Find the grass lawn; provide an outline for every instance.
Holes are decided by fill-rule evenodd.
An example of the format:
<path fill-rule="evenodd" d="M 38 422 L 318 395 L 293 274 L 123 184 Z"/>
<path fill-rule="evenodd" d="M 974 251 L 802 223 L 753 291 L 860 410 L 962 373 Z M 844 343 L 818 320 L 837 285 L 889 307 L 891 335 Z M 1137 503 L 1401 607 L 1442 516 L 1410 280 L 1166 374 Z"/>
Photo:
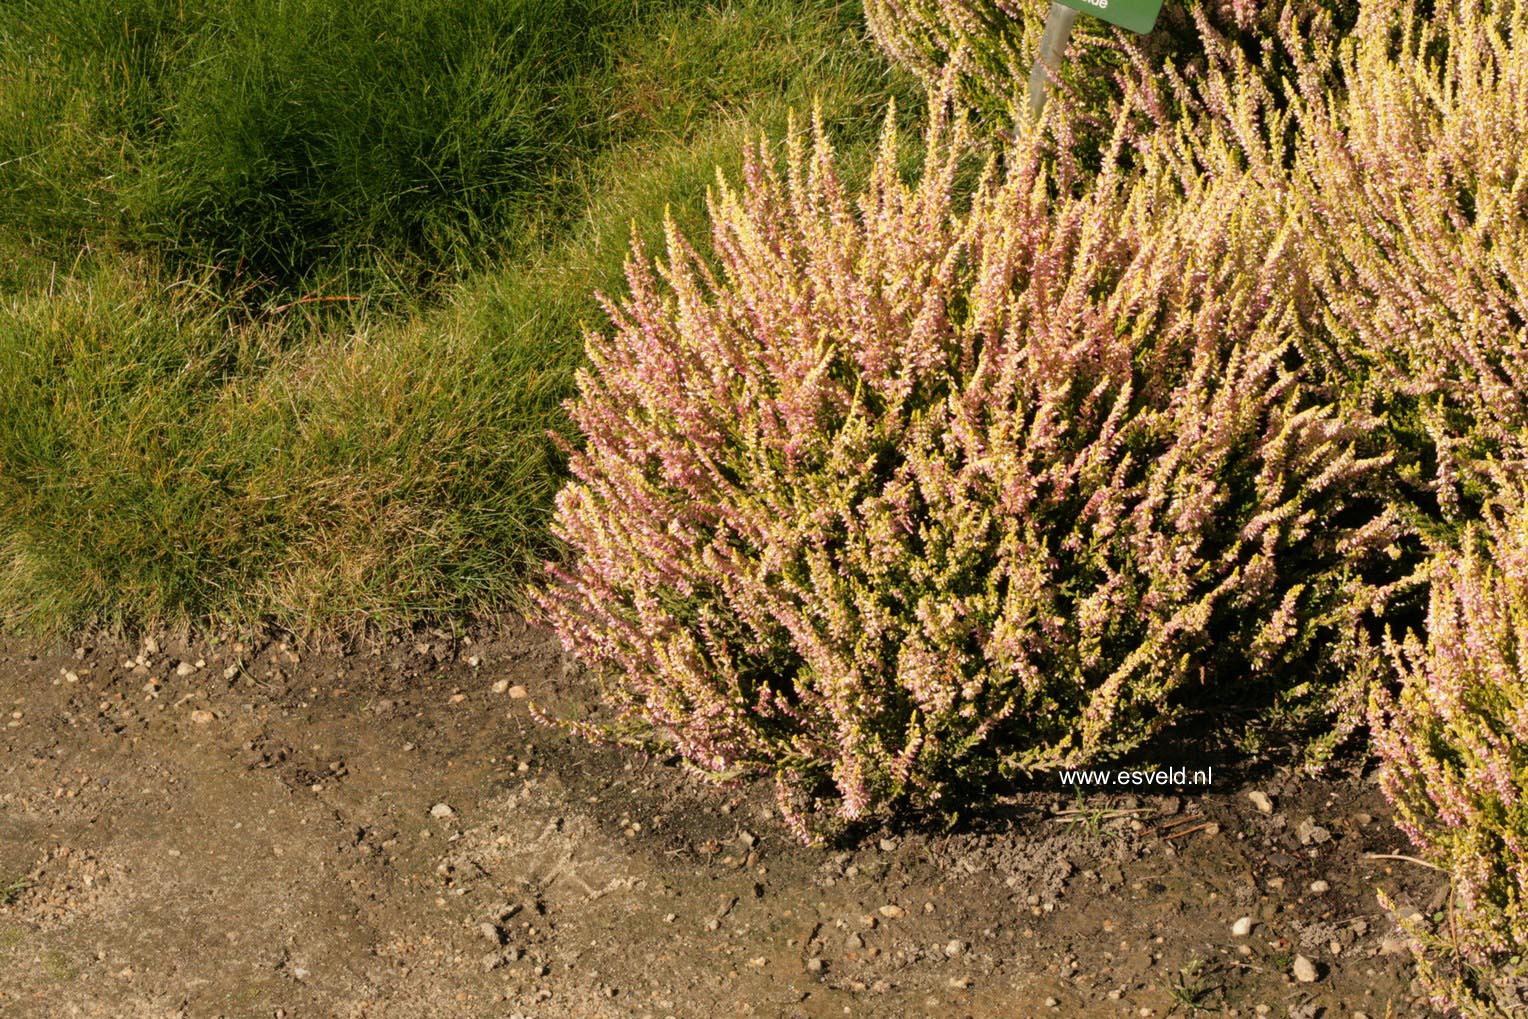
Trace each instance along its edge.
<path fill-rule="evenodd" d="M 859 4 L 825 0 L 636 3 L 607 0 L 498 0 L 470 6 L 435 0 L 403 9 L 375 0 L 182 4 L 174 0 L 26 0 L 0 10 L 0 619 L 41 634 L 92 623 L 114 626 L 265 620 L 305 630 L 347 631 L 514 606 L 528 570 L 554 550 L 546 525 L 563 462 L 548 433 L 566 430 L 561 407 L 583 353 L 582 327 L 601 324 L 595 291 L 617 291 L 633 231 L 655 240 L 666 212 L 698 236 L 717 166 L 731 173 L 748 138 L 782 135 L 787 114 L 818 104 L 851 162 L 864 166 L 890 96 L 915 117 L 921 93 L 866 41 Z"/>

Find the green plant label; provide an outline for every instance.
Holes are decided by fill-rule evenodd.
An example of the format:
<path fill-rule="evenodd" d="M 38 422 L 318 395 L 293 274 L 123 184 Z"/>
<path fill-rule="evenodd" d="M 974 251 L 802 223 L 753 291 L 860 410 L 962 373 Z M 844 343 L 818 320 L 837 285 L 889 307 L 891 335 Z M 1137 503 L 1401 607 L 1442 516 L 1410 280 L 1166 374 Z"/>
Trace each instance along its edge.
<path fill-rule="evenodd" d="M 1096 17 L 1139 34 L 1146 34 L 1153 29 L 1164 0 L 1058 0 L 1065 6 Z"/>

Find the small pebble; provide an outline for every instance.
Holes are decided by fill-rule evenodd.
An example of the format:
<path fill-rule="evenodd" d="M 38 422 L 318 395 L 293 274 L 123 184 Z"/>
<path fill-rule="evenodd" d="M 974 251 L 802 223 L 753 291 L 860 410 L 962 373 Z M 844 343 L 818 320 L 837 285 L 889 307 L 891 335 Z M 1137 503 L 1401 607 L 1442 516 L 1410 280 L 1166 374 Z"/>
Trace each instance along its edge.
<path fill-rule="evenodd" d="M 1251 933 L 1253 926 L 1253 919 L 1249 916 L 1243 916 L 1234 922 L 1231 929 L 1233 936 L 1238 937 L 1247 937 Z"/>
<path fill-rule="evenodd" d="M 430 808 L 430 816 L 437 819 L 443 819 L 453 817 L 455 812 L 448 804 L 443 802 L 436 804 Z"/>
<path fill-rule="evenodd" d="M 1330 890 L 1330 885 L 1327 881 L 1318 879 L 1312 882 L 1309 887 L 1311 892 L 1318 895 L 1326 893 Z"/>
<path fill-rule="evenodd" d="M 1297 955 L 1292 966 L 1292 972 L 1296 980 L 1302 983 L 1313 983 L 1319 979 L 1319 973 L 1314 963 L 1303 955 Z"/>
<path fill-rule="evenodd" d="M 1314 818 L 1308 817 L 1298 825 L 1295 832 L 1302 845 L 1321 844 L 1330 840 L 1331 836 L 1328 829 L 1316 823 Z"/>
<path fill-rule="evenodd" d="M 1259 790 L 1255 790 L 1248 793 L 1248 797 L 1260 813 L 1267 814 L 1272 814 L 1273 810 L 1273 805 L 1269 796 L 1265 793 Z"/>

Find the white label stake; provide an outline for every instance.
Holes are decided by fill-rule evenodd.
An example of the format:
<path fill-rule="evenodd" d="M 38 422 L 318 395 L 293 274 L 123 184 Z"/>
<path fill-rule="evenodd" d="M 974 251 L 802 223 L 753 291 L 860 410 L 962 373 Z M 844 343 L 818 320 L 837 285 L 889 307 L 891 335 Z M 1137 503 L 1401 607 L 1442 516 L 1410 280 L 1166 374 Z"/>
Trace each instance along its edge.
<path fill-rule="evenodd" d="M 1078 16 L 1078 12 L 1057 2 L 1052 2 L 1047 17 L 1038 55 L 1031 71 L 1029 82 L 1029 94 L 1031 111 L 1035 120 L 1040 117 L 1048 97 L 1050 79 L 1058 75 L 1063 61 L 1067 44 Z"/>

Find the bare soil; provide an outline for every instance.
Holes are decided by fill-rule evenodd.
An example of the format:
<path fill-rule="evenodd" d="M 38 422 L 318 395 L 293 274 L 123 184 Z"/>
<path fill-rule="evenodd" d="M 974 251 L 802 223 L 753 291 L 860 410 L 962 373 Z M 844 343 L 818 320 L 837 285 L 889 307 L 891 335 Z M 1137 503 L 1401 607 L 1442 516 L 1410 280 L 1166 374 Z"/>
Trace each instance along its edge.
<path fill-rule="evenodd" d="M 1413 996 L 1409 956 L 1376 892 L 1430 914 L 1444 905 L 1444 876 L 1390 855 L 1408 852 L 1373 781 L 1358 774 L 1315 780 L 1277 769 L 1164 795 L 1036 789 L 1002 799 L 980 821 L 952 831 L 876 830 L 850 846 L 804 849 L 781 826 L 768 785 L 700 786 L 673 763 L 586 744 L 531 719 L 531 702 L 566 717 L 593 711 L 597 692 L 564 664 L 553 639 L 521 623 L 476 638 L 431 633 L 363 654 L 324 653 L 268 640 L 107 644 L 49 654 L 13 644 L 0 650 L 0 1014 L 10 1019 L 80 1017 L 535 1017 L 938 1017 L 1289 1016 L 1297 1019 L 1431 1015 Z M 1232 933 L 1240 917 L 1255 921 L 1248 936 Z M 1266 814 L 1248 792 L 1269 796 Z"/>

